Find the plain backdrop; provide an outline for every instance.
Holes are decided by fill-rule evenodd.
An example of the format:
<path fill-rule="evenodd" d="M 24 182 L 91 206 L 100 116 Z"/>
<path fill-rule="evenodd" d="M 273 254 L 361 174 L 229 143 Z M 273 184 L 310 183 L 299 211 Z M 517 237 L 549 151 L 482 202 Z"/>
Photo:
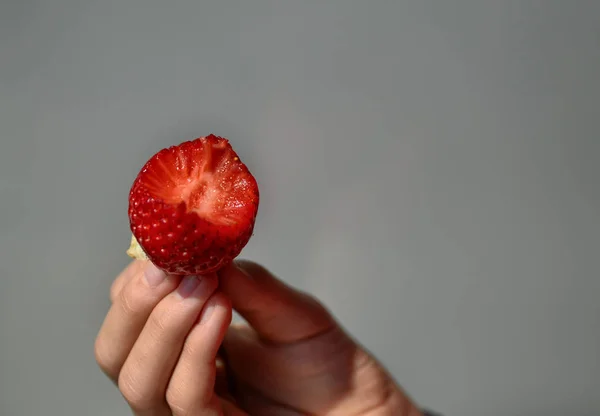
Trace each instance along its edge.
<path fill-rule="evenodd" d="M 0 0 L 0 416 L 110 416 L 130 414 L 122 398 L 93 362 L 93 341 L 108 307 L 108 285 L 128 260 L 127 192 L 141 165 L 160 148 L 211 133 L 227 136 L 259 181 L 262 199 L 255 235 L 242 255 L 263 263 L 285 280 L 320 297 L 354 337 L 379 357 L 417 402 L 451 416 L 600 416 L 600 274 L 597 267 L 600 254 L 600 1 L 490 1 L 320 1 Z"/>

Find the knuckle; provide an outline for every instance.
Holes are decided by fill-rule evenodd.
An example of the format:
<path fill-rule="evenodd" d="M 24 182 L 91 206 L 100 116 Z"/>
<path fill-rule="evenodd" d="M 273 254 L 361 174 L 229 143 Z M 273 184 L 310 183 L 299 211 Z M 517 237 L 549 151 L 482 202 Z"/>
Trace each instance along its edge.
<path fill-rule="evenodd" d="M 182 348 L 182 352 L 181 356 L 184 357 L 197 357 L 201 354 L 200 347 L 199 349 L 197 345 L 195 345 L 193 334 L 191 334 L 192 336 L 183 344 Z"/>
<path fill-rule="evenodd" d="M 112 373 L 113 362 L 112 361 L 105 345 L 102 337 L 98 336 L 95 341 L 94 348 L 94 353 L 95 359 L 98 365 L 104 372 L 108 373 Z"/>
<path fill-rule="evenodd" d="M 114 281 L 116 282 L 113 282 L 110 288 L 110 298 L 111 302 L 114 302 L 118 297 L 120 284 L 118 281 Z"/>
<path fill-rule="evenodd" d="M 129 286 L 123 289 L 118 296 L 118 302 L 125 316 L 130 316 L 135 315 L 141 312 L 144 308 L 143 300 L 136 290 L 129 290 Z"/>
<path fill-rule="evenodd" d="M 174 415 L 181 416 L 187 416 L 192 414 L 184 398 L 184 394 L 180 388 L 170 387 L 166 393 L 166 399 L 167 403 Z"/>
<path fill-rule="evenodd" d="M 148 319 L 148 327 L 151 332 L 151 335 L 155 337 L 160 337 L 160 335 L 166 331 L 171 327 L 170 320 L 171 322 L 171 314 L 169 310 L 162 305 L 160 303 L 150 315 Z"/>
<path fill-rule="evenodd" d="M 118 386 L 122 395 L 128 404 L 134 411 L 141 412 L 149 410 L 155 406 L 157 401 L 156 399 L 142 389 L 136 381 L 136 378 L 128 371 L 122 371 L 119 376 L 118 381 Z"/>

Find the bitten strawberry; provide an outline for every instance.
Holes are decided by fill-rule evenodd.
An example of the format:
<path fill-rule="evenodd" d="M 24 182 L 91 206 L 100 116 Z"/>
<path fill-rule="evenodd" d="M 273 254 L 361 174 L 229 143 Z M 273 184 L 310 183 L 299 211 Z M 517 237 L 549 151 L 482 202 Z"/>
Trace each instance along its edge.
<path fill-rule="evenodd" d="M 132 239 L 128 254 L 135 258 L 148 258 L 158 267 L 169 273 L 179 275 L 199 275 L 214 272 L 234 259 L 248 242 L 253 232 L 259 201 L 258 183 L 232 148 L 228 140 L 214 135 L 210 135 L 161 150 L 144 165 L 133 184 L 129 196 L 129 216 Z"/>

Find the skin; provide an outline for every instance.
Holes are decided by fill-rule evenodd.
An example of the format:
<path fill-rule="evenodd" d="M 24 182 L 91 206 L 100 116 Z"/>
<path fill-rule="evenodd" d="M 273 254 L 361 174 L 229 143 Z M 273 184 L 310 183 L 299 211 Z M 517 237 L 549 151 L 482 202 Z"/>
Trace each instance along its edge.
<path fill-rule="evenodd" d="M 95 354 L 98 365 L 117 386 L 136 416 L 225 415 L 229 416 L 250 415 L 273 416 L 311 415 L 344 416 L 422 416 L 421 412 L 376 359 L 349 336 L 326 309 L 313 297 L 289 287 L 258 264 L 250 262 L 235 262 L 214 275 L 184 278 L 166 275 L 148 261 L 134 260 L 113 282 L 110 293 L 112 305 L 96 338 Z M 233 308 L 248 322 L 230 326 Z"/>

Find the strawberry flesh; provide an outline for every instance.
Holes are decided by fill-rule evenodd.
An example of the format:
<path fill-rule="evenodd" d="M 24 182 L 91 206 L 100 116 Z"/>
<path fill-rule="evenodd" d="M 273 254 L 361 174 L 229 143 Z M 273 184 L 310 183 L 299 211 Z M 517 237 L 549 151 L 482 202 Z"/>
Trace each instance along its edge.
<path fill-rule="evenodd" d="M 129 198 L 129 215 L 131 231 L 148 258 L 159 267 L 172 274 L 182 275 L 207 274 L 217 270 L 235 258 L 248 242 L 252 234 L 258 207 L 259 197 L 257 182 L 248 169 L 240 160 L 227 139 L 211 135 L 164 149 L 153 156 L 142 168 L 132 186 Z"/>

